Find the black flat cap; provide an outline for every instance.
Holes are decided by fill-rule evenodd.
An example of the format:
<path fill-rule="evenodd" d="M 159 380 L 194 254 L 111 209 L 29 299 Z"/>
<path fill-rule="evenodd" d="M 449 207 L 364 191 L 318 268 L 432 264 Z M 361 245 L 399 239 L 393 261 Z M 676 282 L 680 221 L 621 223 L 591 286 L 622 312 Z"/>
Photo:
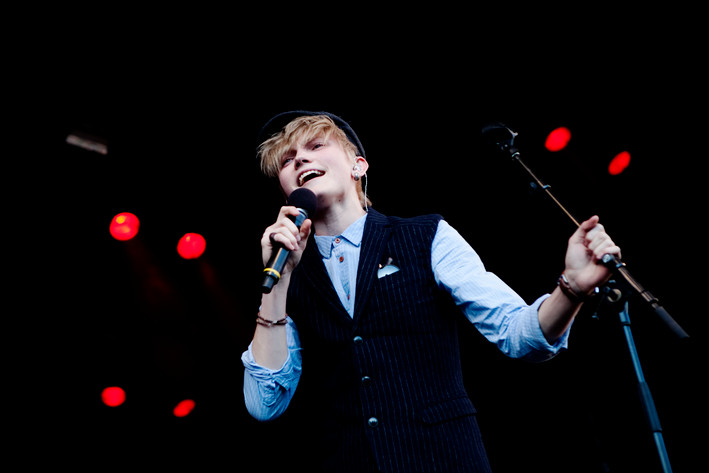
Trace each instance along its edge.
<path fill-rule="evenodd" d="M 297 110 L 280 113 L 269 119 L 261 129 L 258 135 L 258 146 L 275 134 L 281 131 L 289 122 L 298 117 L 303 116 L 309 116 L 324 115 L 329 117 L 340 129 L 344 131 L 347 137 L 355 146 L 359 155 L 366 158 L 362 144 L 354 131 L 346 121 L 340 117 L 331 113 L 323 111 L 316 112 L 312 111 Z"/>

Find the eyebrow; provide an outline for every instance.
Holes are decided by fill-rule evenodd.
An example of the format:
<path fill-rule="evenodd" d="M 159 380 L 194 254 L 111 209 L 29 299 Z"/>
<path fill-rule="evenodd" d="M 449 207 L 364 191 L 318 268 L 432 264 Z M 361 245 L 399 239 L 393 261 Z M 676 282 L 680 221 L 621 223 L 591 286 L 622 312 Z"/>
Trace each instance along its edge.
<path fill-rule="evenodd" d="M 321 141 L 325 142 L 327 141 L 329 137 L 327 137 L 322 133 L 320 133 L 314 136 L 304 144 L 306 147 L 311 145 L 315 142 L 317 141 Z"/>
<path fill-rule="evenodd" d="M 313 144 L 314 142 L 319 141 L 327 142 L 329 137 L 325 137 L 321 132 L 313 137 L 303 144 L 303 146 L 307 147 Z M 279 163 L 282 164 L 283 160 L 296 154 L 298 145 L 296 144 L 295 146 L 291 147 L 285 151 L 283 153 L 280 157 Z"/>
<path fill-rule="evenodd" d="M 294 148 L 289 148 L 288 150 L 284 151 L 280 157 L 280 161 L 282 162 L 285 158 L 290 157 L 296 154 L 296 149 Z"/>

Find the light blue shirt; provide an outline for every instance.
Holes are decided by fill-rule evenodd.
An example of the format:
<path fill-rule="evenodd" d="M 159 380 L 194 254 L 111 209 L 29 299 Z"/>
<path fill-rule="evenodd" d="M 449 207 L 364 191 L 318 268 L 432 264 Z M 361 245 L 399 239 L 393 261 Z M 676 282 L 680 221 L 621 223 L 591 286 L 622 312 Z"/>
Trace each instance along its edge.
<path fill-rule="evenodd" d="M 356 287 L 357 269 L 359 264 L 360 250 L 366 215 L 353 223 L 340 235 L 336 237 L 315 235 L 315 240 L 324 263 L 342 304 L 352 318 L 354 315 L 354 296 Z"/>
<path fill-rule="evenodd" d="M 462 236 L 445 221 L 441 219 L 432 243 L 431 264 L 435 280 L 440 287 L 448 292 L 467 318 L 487 340 L 493 343 L 507 356 L 538 362 L 547 360 L 568 347 L 569 330 L 552 345 L 547 342 L 539 326 L 538 313 L 539 306 L 550 294 L 545 294 L 529 305 L 513 290 L 494 274 L 487 271 L 478 255 Z M 242 355 L 244 369 L 244 394 L 246 406 L 252 416 L 260 420 L 274 419 L 285 411 L 296 389 L 302 369 L 301 347 L 295 322 L 288 317 L 286 326 L 288 357 L 280 369 L 273 370 L 262 367 L 255 362 L 250 345 Z M 315 236 L 315 240 L 333 284 L 344 307 L 353 317 L 356 275 L 366 214 L 337 237 Z"/>

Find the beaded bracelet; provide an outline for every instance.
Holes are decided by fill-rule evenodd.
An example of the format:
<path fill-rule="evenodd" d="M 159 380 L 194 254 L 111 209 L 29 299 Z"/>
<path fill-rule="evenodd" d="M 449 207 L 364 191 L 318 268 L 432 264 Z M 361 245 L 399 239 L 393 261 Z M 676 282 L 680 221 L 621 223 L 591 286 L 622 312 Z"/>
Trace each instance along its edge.
<path fill-rule="evenodd" d="M 589 298 L 590 294 L 580 294 L 574 291 L 564 273 L 562 272 L 557 281 L 557 284 L 565 295 L 571 299 L 572 301 L 580 303 L 583 302 Z"/>
<path fill-rule="evenodd" d="M 277 325 L 285 325 L 287 322 L 287 318 L 285 317 L 281 319 L 274 321 L 262 318 L 259 313 L 257 316 L 256 321 L 257 324 L 267 327 L 271 327 Z"/>

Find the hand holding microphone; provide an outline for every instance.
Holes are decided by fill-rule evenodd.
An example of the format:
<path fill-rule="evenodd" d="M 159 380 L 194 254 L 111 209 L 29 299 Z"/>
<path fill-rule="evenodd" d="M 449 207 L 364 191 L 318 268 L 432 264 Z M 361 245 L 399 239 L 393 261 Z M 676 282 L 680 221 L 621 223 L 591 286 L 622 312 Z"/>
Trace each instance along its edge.
<path fill-rule="evenodd" d="M 281 208 L 277 222 L 266 229 L 261 240 L 263 257 L 265 263 L 262 293 L 270 293 L 274 285 L 278 283 L 284 273 L 291 270 L 298 263 L 310 232 L 310 223 L 305 221 L 314 214 L 317 206 L 317 199 L 314 193 L 306 188 L 299 188 L 292 192 L 288 199 L 288 205 Z M 287 268 L 286 263 L 291 263 Z"/>

